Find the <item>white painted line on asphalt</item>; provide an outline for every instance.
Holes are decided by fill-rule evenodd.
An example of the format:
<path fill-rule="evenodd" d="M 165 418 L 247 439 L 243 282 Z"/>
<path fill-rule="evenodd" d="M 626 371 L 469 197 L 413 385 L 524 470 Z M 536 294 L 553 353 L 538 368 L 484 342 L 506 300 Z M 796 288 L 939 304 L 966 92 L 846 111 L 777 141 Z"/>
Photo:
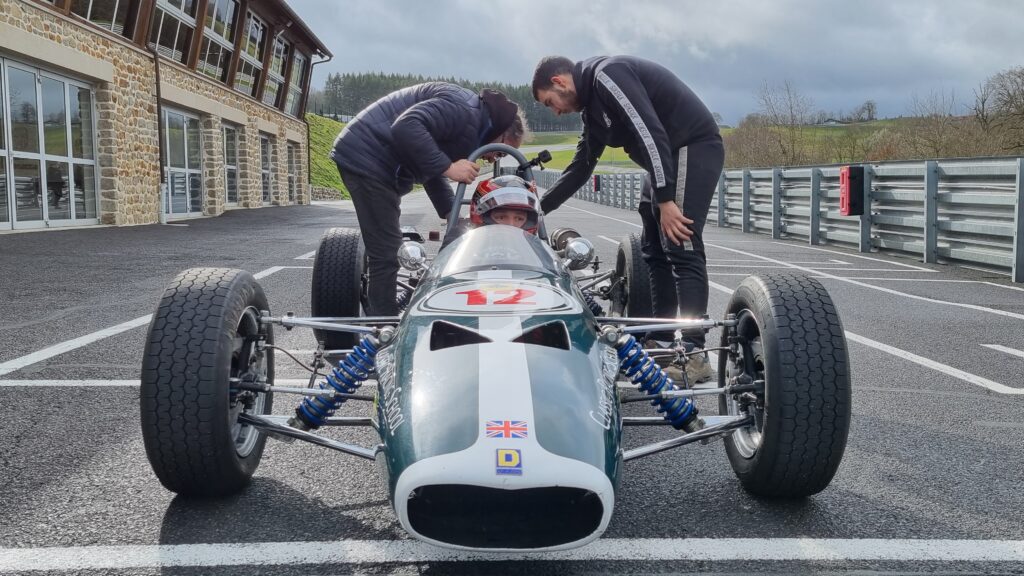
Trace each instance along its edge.
<path fill-rule="evenodd" d="M 830 259 L 831 262 L 834 262 L 840 264 L 847 265 L 850 263 L 835 259 Z"/>
<path fill-rule="evenodd" d="M 919 271 L 896 269 L 868 268 L 820 268 L 823 271 L 848 271 L 871 272 L 913 273 L 919 273 Z M 792 268 L 794 264 L 802 264 L 799 262 L 786 262 L 791 266 L 771 265 L 730 264 L 708 264 L 707 267 L 723 267 L 764 268 L 773 269 L 786 268 Z M 712 262 L 723 262 L 723 260 L 718 258 L 713 258 Z M 805 264 L 821 264 L 819 263 L 802 263 Z M 812 268 L 815 270 L 819 270 L 819 268 Z"/>
<path fill-rule="evenodd" d="M 313 259 L 316 253 L 316 250 L 309 252 L 300 256 L 293 258 L 296 260 L 309 260 Z"/>
<path fill-rule="evenodd" d="M 967 265 L 957 265 L 958 267 L 967 269 L 989 273 L 996 274 L 1004 276 L 1010 276 L 1010 273 L 1002 272 L 995 270 L 980 267 L 976 267 Z"/>
<path fill-rule="evenodd" d="M 1019 291 L 1024 291 L 1024 288 L 1005 285 L 991 282 L 983 281 L 982 283 L 998 287 L 1003 288 Z"/>
<path fill-rule="evenodd" d="M 148 324 L 152 316 L 150 314 L 76 338 L 68 340 L 15 359 L 0 363 L 0 376 L 19 370 L 27 366 L 87 345 L 99 340 Z"/>
<path fill-rule="evenodd" d="M 999 345 L 991 344 L 982 344 L 982 346 L 991 349 L 1006 353 L 1011 355 L 1021 357 L 1019 358 L 1024 358 L 1024 351 Z"/>
<path fill-rule="evenodd" d="M 152 313 L 141 317 L 51 346 L 33 353 L 0 363 L 0 376 L 16 371 L 25 367 L 84 346 L 105 338 L 116 335 L 131 329 L 148 324 L 152 317 Z M 286 268 L 307 268 L 305 267 L 295 267 L 275 266 L 254 274 L 254 278 L 260 279 Z"/>
<path fill-rule="evenodd" d="M 191 566 L 198 567 L 234 566 L 405 563 L 470 561 L 570 561 L 574 562 L 619 560 L 643 562 L 664 561 L 819 561 L 1014 562 L 1024 561 L 1024 540 L 822 539 L 800 538 L 767 538 L 615 539 L 600 539 L 581 548 L 554 552 L 516 553 L 471 552 L 447 549 L 411 540 L 362 540 L 228 543 L 212 544 L 91 546 L 30 548 L 0 548 L 0 572 L 27 571 L 106 570 Z"/>
<path fill-rule="evenodd" d="M 818 251 L 841 255 L 845 257 L 850 257 L 870 260 L 927 272 L 937 272 L 937 271 L 921 267 L 893 261 L 844 252 L 822 248 L 813 247 L 800 244 L 790 243 L 786 242 L 772 241 L 772 243 L 786 246 Z"/>
<path fill-rule="evenodd" d="M 630 222 L 617 218 L 582 209 L 575 206 L 563 205 L 566 207 L 596 216 L 619 222 L 638 228 L 642 228 L 641 225 Z"/>
<path fill-rule="evenodd" d="M 91 387 L 95 388 L 108 387 L 137 387 L 141 385 L 139 380 L 50 380 L 41 379 L 37 380 L 0 380 L 0 387 L 46 388 L 51 387 Z M 284 386 L 304 386 L 308 385 L 308 379 L 290 379 L 276 378 L 274 384 Z"/>
<path fill-rule="evenodd" d="M 976 385 L 980 386 L 998 393 L 1012 395 L 1024 395 L 1024 388 L 1014 388 L 946 365 L 856 334 L 849 331 L 844 331 L 847 339 L 910 361 Z M 735 292 L 726 286 L 709 281 L 709 287 L 730 294 Z"/>
<path fill-rule="evenodd" d="M 723 246 L 716 246 L 721 249 L 748 256 L 758 258 L 764 261 L 782 265 L 811 274 L 815 274 L 825 278 L 836 280 L 882 292 L 922 301 L 938 304 L 974 310 L 1012 318 L 1024 320 L 1024 315 L 1012 312 L 977 305 L 941 300 L 915 295 L 846 278 L 829 274 L 823 270 L 808 268 L 767 257 Z M 705 245 L 715 245 L 709 243 Z"/>
<path fill-rule="evenodd" d="M 606 236 L 600 235 L 598 237 L 612 243 L 616 245 L 618 245 L 621 243 L 617 240 L 615 240 Z"/>

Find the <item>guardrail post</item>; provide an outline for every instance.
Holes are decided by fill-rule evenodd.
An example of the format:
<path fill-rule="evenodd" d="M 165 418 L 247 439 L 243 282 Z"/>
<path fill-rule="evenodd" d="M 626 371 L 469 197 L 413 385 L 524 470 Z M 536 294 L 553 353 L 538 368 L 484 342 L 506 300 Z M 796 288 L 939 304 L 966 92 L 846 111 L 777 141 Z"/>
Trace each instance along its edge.
<path fill-rule="evenodd" d="M 751 204 L 750 206 L 751 192 L 750 188 L 751 184 L 751 175 L 749 170 L 743 170 L 742 177 L 742 207 L 741 231 L 745 233 L 750 232 L 751 227 L 750 222 Z"/>
<path fill-rule="evenodd" d="M 718 196 L 717 201 L 718 210 L 717 217 L 717 223 L 718 227 L 725 227 L 726 193 L 727 190 L 725 172 L 723 171 L 719 179 L 717 191 Z"/>
<path fill-rule="evenodd" d="M 860 227 L 859 252 L 870 252 L 872 248 L 871 227 L 872 223 L 871 210 L 871 194 L 874 171 L 871 166 L 864 166 L 863 199 L 863 213 L 860 217 Z"/>
<path fill-rule="evenodd" d="M 938 165 L 936 161 L 930 160 L 925 162 L 924 173 L 924 239 L 923 262 L 928 263 L 937 263 L 938 213 Z"/>
<path fill-rule="evenodd" d="M 772 175 L 772 239 L 781 239 L 782 225 L 782 204 L 781 200 L 782 192 L 782 170 L 779 168 L 773 168 Z"/>
<path fill-rule="evenodd" d="M 810 220 L 809 245 L 818 245 L 820 241 L 820 192 L 822 172 L 819 168 L 811 168 L 811 175 L 810 202 Z"/>
<path fill-rule="evenodd" d="M 1016 168 L 1016 180 L 1015 189 L 1016 199 L 1014 217 L 1013 258 L 1011 276 L 1013 282 L 1024 282 L 1024 159 L 1018 157 Z"/>

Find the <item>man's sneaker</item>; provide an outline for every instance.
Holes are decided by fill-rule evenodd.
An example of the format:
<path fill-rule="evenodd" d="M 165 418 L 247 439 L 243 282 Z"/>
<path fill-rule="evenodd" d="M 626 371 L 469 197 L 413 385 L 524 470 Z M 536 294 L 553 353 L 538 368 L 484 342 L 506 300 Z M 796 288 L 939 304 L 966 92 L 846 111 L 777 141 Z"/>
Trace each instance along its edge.
<path fill-rule="evenodd" d="M 715 372 L 705 354 L 696 354 L 687 357 L 687 361 L 685 365 L 685 369 L 688 380 L 691 385 L 709 381 L 715 377 Z"/>

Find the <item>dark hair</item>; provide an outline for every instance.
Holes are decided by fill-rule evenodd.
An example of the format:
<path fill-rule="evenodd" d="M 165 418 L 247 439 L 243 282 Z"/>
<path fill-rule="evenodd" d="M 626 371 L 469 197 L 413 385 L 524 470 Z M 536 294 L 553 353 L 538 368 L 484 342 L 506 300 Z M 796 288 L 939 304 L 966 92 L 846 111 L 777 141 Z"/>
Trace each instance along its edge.
<path fill-rule="evenodd" d="M 535 70 L 532 83 L 532 87 L 533 95 L 536 101 L 539 90 L 550 90 L 553 85 L 551 81 L 551 77 L 566 74 L 571 74 L 574 62 L 563 56 L 546 56 L 538 64 Z"/>

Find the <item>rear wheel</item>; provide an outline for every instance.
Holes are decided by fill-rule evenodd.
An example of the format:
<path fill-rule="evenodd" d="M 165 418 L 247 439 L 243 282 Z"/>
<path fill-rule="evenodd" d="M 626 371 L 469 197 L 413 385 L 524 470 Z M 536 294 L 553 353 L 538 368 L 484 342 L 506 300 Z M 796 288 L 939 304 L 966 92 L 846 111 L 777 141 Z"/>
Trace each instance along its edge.
<path fill-rule="evenodd" d="M 725 441 L 726 451 L 735 473 L 747 491 L 757 495 L 775 497 L 804 497 L 821 491 L 830 483 L 842 459 L 849 430 L 851 403 L 850 371 L 845 337 L 841 322 L 829 295 L 817 280 L 792 274 L 746 277 L 734 293 L 726 311 L 738 320 L 735 328 L 724 330 L 721 345 L 731 349 L 719 355 L 719 386 L 742 382 L 755 384 L 756 391 L 722 396 L 719 400 L 721 414 L 754 416 L 754 424 L 734 431 Z"/>
<path fill-rule="evenodd" d="M 616 259 L 615 277 L 619 281 L 612 292 L 611 305 L 612 314 L 618 316 L 648 318 L 653 317 L 653 309 L 650 282 L 649 268 L 642 256 L 640 235 L 632 233 L 620 241 L 619 247 Z"/>
<path fill-rule="evenodd" d="M 142 433 L 148 458 L 160 482 L 171 491 L 188 496 L 214 496 L 235 493 L 246 485 L 260 463 L 267 435 L 237 420 L 242 413 L 262 415 L 272 412 L 272 394 L 238 389 L 237 382 L 246 380 L 273 383 L 273 352 L 261 345 L 274 343 L 271 327 L 260 323 L 260 312 L 269 309 L 264 291 L 247 271 L 198 267 L 181 273 L 168 287 L 151 321 L 143 358 L 140 395 Z"/>
<path fill-rule="evenodd" d="M 311 292 L 311 310 L 314 317 L 359 317 L 361 307 L 366 308 L 366 256 L 361 236 L 358 230 L 342 228 L 333 228 L 326 231 L 321 239 L 314 262 Z M 315 337 L 329 349 L 351 348 L 357 344 L 357 338 L 355 334 L 314 329 Z"/>

